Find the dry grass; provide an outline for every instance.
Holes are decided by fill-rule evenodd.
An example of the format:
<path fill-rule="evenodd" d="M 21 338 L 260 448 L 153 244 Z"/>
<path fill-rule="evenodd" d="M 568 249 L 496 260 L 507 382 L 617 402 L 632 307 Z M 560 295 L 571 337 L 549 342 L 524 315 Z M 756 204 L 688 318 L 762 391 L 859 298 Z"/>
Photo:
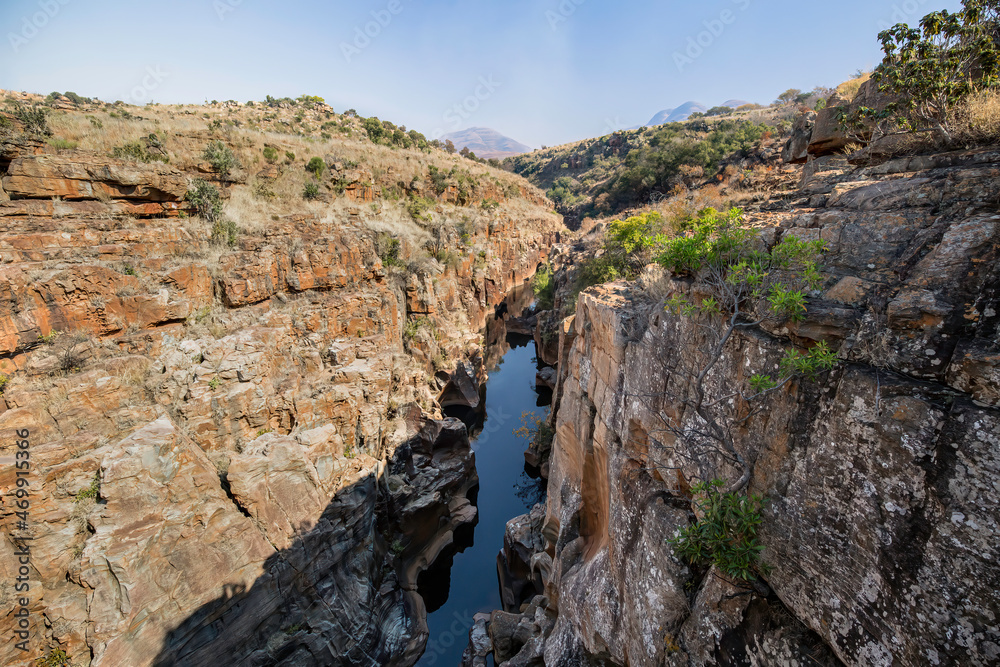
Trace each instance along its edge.
<path fill-rule="evenodd" d="M 962 141 L 981 145 L 997 143 L 1000 139 L 1000 91 L 989 90 L 973 94 L 956 109 L 954 114 L 955 118 L 953 122 L 956 136 Z"/>
<path fill-rule="evenodd" d="M 872 72 L 864 72 L 859 76 L 842 83 L 836 87 L 836 92 L 840 97 L 849 102 L 853 100 L 857 94 L 861 86 L 871 78 Z"/>

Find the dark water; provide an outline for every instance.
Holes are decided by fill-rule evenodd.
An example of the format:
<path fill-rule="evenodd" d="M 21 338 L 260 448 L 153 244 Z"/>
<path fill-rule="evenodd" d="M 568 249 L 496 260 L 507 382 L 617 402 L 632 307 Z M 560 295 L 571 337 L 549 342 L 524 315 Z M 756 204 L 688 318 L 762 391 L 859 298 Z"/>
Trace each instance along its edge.
<path fill-rule="evenodd" d="M 501 549 L 507 521 L 526 512 L 545 497 L 541 481 L 533 479 L 526 473 L 523 454 L 529 443 L 513 433 L 521 424 L 522 412 L 533 412 L 540 417 L 547 414 L 547 409 L 537 405 L 547 401 L 535 392 L 535 345 L 531 339 L 509 335 L 506 340 L 512 347 L 489 373 L 486 389 L 486 415 L 481 430 L 473 441 L 480 484 L 477 500 L 479 515 L 478 524 L 457 534 L 454 547 L 440 556 L 434 567 L 421 575 L 418 588 L 428 607 L 429 638 L 427 648 L 418 665 L 452 667 L 460 664 L 475 614 L 502 608 L 497 575 L 497 556 Z"/>

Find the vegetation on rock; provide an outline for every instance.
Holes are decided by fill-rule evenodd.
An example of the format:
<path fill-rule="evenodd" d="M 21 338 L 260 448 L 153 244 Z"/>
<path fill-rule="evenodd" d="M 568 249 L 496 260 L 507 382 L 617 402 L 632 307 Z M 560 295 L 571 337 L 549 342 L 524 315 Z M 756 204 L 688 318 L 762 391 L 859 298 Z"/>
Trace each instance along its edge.
<path fill-rule="evenodd" d="M 696 522 L 680 530 L 676 536 L 668 540 L 678 556 L 692 563 L 712 565 L 734 579 L 750 581 L 761 568 L 760 555 L 764 548 L 758 541 L 757 533 L 761 520 L 760 511 L 765 499 L 758 495 L 742 495 L 721 490 L 727 485 L 722 479 L 709 482 L 700 482 L 692 486 L 691 491 L 694 499 Z"/>

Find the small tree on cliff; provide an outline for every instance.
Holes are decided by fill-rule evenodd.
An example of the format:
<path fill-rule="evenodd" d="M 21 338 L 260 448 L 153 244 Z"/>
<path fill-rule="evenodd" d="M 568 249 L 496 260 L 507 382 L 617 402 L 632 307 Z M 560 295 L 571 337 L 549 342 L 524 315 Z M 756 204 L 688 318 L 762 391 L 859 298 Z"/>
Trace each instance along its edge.
<path fill-rule="evenodd" d="M 878 34 L 885 57 L 872 76 L 880 91 L 889 95 L 891 101 L 881 109 L 862 107 L 851 112 L 841 109 L 840 120 L 845 126 L 855 129 L 873 125 L 879 135 L 932 130 L 946 141 L 951 142 L 950 112 L 962 100 L 977 91 L 995 87 L 1000 81 L 1000 0 L 963 0 L 963 8 L 960 12 L 936 11 L 923 17 L 917 29 L 901 23 Z"/>
<path fill-rule="evenodd" d="M 736 445 L 736 433 L 763 408 L 762 399 L 778 391 L 797 376 L 813 376 L 833 366 L 836 356 L 822 343 L 805 352 L 793 350 L 785 354 L 777 373 L 753 373 L 743 386 L 720 387 L 711 376 L 736 334 L 756 328 L 767 321 L 801 320 L 805 312 L 805 292 L 821 283 L 817 260 L 824 247 L 823 241 L 804 241 L 790 236 L 768 249 L 755 231 L 741 224 L 741 210 L 734 209 L 724 214 L 710 208 L 699 213 L 687 235 L 664 242 L 656 261 L 678 276 L 691 278 L 691 290 L 673 295 L 667 303 L 667 310 L 691 321 L 704 341 L 672 369 L 672 375 L 680 380 L 666 393 L 676 418 L 659 414 L 665 430 L 675 438 L 674 453 L 700 464 L 708 457 L 726 460 L 739 470 L 739 478 L 726 485 L 726 493 L 742 490 L 748 483 L 752 470 Z"/>

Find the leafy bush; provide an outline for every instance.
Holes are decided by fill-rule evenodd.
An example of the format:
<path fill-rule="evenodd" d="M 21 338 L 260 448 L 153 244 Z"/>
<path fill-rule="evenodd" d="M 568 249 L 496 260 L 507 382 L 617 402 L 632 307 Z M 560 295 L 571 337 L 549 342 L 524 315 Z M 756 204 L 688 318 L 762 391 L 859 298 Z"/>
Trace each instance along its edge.
<path fill-rule="evenodd" d="M 380 233 L 376 239 L 376 250 L 383 264 L 390 267 L 399 267 L 404 265 L 400 258 L 401 244 L 400 240 L 395 238 L 388 234 L 384 233 Z"/>
<path fill-rule="evenodd" d="M 745 488 L 750 476 L 750 468 L 736 447 L 733 434 L 763 409 L 763 398 L 801 375 L 812 377 L 833 367 L 837 357 L 824 345 L 817 345 L 804 354 L 792 349 L 780 364 L 778 375 L 756 374 L 749 377 L 750 393 L 738 386 L 723 390 L 731 393 L 725 396 L 713 395 L 719 389 L 706 386 L 705 381 L 713 367 L 723 358 L 727 344 L 737 332 L 760 326 L 765 321 L 801 320 L 805 315 L 805 290 L 818 288 L 822 283 L 817 260 L 824 247 L 823 241 L 806 242 L 788 235 L 776 246 L 768 248 L 753 230 L 742 225 L 740 211 L 736 208 L 724 214 L 708 207 L 696 217 L 691 234 L 665 242 L 657 258 L 660 264 L 674 273 L 697 278 L 697 299 L 678 291 L 667 301 L 666 309 L 675 315 L 698 319 L 699 329 L 708 333 L 707 343 L 694 348 L 673 372 L 694 379 L 690 385 L 671 392 L 668 400 L 684 405 L 699 417 L 702 425 L 687 426 L 671 424 L 665 426 L 679 442 L 701 451 L 714 450 L 715 454 L 736 464 L 742 473 L 728 491 Z M 738 397 L 741 403 L 740 414 L 734 414 L 728 399 Z"/>
<path fill-rule="evenodd" d="M 996 86 L 1000 80 L 1000 8 L 994 0 L 962 0 L 963 9 L 959 12 L 935 11 L 923 17 L 917 29 L 901 23 L 879 33 L 884 59 L 871 76 L 881 90 L 894 100 L 880 110 L 863 106 L 851 113 L 841 108 L 840 120 L 851 128 L 873 123 L 878 134 L 932 130 L 948 142 L 952 140 L 949 113 L 960 102 L 973 93 Z"/>
<path fill-rule="evenodd" d="M 713 565 L 732 578 L 747 581 L 751 580 L 761 568 L 760 555 L 764 547 L 758 542 L 757 533 L 761 521 L 760 512 L 764 499 L 758 495 L 745 496 L 720 491 L 726 484 L 721 480 L 715 480 L 709 483 L 700 482 L 691 487 L 697 509 L 696 513 L 700 518 L 693 524 L 680 530 L 676 536 L 668 541 L 674 548 L 678 556 L 692 563 Z"/>
<path fill-rule="evenodd" d="M 376 117 L 367 118 L 362 121 L 362 126 L 369 138 L 374 143 L 379 143 L 385 138 L 387 131 L 382 122 Z"/>
<path fill-rule="evenodd" d="M 319 198 L 320 194 L 320 190 L 318 184 L 311 182 L 305 184 L 302 195 L 303 199 L 308 200 L 315 200 Z"/>
<path fill-rule="evenodd" d="M 100 492 L 100 478 L 99 473 L 92 479 L 89 487 L 80 491 L 76 495 L 76 501 L 80 501 L 88 499 L 92 499 L 96 500 L 99 496 Z"/>
<path fill-rule="evenodd" d="M 429 221 L 431 218 L 430 211 L 435 207 L 435 201 L 431 199 L 417 196 L 411 196 L 406 203 L 406 207 L 408 212 L 412 218 L 418 221 Z"/>
<path fill-rule="evenodd" d="M 532 286 L 537 302 L 538 308 L 542 310 L 550 310 L 554 307 L 555 285 L 553 269 L 550 264 L 546 263 L 537 271 L 532 281 Z"/>
<path fill-rule="evenodd" d="M 269 146 L 265 146 L 262 152 L 264 159 L 269 163 L 273 163 L 277 161 L 278 157 L 278 151 L 274 148 Z"/>
<path fill-rule="evenodd" d="M 10 381 L 10 378 L 6 375 L 0 373 L 0 394 L 2 394 L 6 386 Z"/>
<path fill-rule="evenodd" d="M 322 174 L 326 167 L 325 163 L 321 157 L 312 157 L 306 166 L 306 170 L 312 173 L 317 180 L 322 176 Z"/>
<path fill-rule="evenodd" d="M 540 416 L 532 411 L 526 411 L 521 413 L 521 426 L 514 430 L 514 435 L 524 439 L 536 445 L 539 451 L 545 451 L 550 449 L 555 435 L 555 431 L 548 423 L 544 416 Z"/>
<path fill-rule="evenodd" d="M 58 649 L 52 649 L 46 656 L 36 659 L 35 663 L 36 667 L 69 667 L 70 663 L 69 658 L 65 651 L 57 648 Z"/>
<path fill-rule="evenodd" d="M 19 102 L 14 102 L 10 107 L 10 112 L 13 117 L 23 124 L 25 133 L 30 135 L 45 136 L 51 136 L 52 132 L 48 124 L 48 116 L 49 110 L 42 106 L 37 104 L 30 106 L 24 105 Z"/>
<path fill-rule="evenodd" d="M 218 140 L 209 143 L 206 147 L 203 153 L 203 158 L 211 164 L 214 170 L 227 177 L 238 165 L 238 161 L 234 153 L 224 142 Z"/>
<path fill-rule="evenodd" d="M 195 208 L 200 216 L 206 220 L 213 223 L 222 216 L 223 202 L 219 190 L 213 185 L 201 179 L 196 179 L 186 194 L 186 198 Z"/>
<path fill-rule="evenodd" d="M 212 229 L 211 242 L 216 245 L 223 246 L 234 247 L 238 244 L 239 229 L 235 221 L 227 218 L 220 218 L 214 221 Z"/>
<path fill-rule="evenodd" d="M 609 224 L 606 232 L 604 245 L 606 258 L 613 266 L 617 275 L 628 278 L 634 277 L 651 259 L 651 251 L 666 241 L 666 237 L 662 235 L 663 220 L 661 214 L 655 211 L 628 218 L 624 220 L 615 220 Z"/>
<path fill-rule="evenodd" d="M 144 140 L 137 140 L 112 148 L 112 156 L 119 159 L 125 159 L 148 163 L 156 161 L 167 162 L 167 157 L 159 153 L 154 153 L 148 150 L 150 145 L 160 146 L 160 142 L 156 135 L 152 134 Z"/>

